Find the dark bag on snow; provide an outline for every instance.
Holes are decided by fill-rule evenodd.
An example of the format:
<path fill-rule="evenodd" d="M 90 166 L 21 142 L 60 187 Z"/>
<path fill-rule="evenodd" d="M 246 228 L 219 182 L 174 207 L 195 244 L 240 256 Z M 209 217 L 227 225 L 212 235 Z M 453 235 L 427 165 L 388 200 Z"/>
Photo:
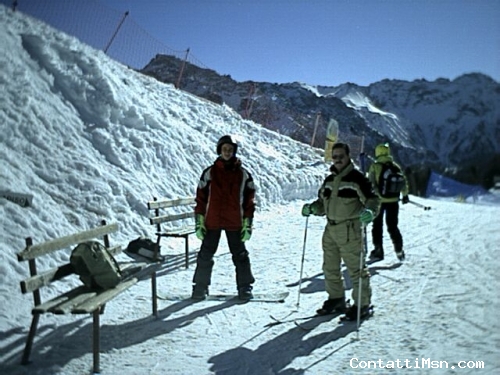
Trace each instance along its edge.
<path fill-rule="evenodd" d="M 104 289 L 109 289 L 115 287 L 121 280 L 121 272 L 118 264 L 113 256 L 106 247 L 96 241 L 89 241 L 78 244 L 71 253 L 70 262 L 76 272 L 79 276 L 81 281 L 88 287 L 93 289 L 97 288 Z"/>
<path fill-rule="evenodd" d="M 154 259 L 155 250 L 157 243 L 147 238 L 140 237 L 130 242 L 126 250 L 128 253 L 137 254 L 147 258 Z M 160 256 L 160 246 L 158 246 L 157 256 Z"/>
<path fill-rule="evenodd" d="M 400 194 L 405 185 L 405 179 L 403 174 L 399 167 L 393 163 L 389 162 L 382 164 L 382 169 L 379 180 L 379 191 L 382 197 L 387 198 L 397 198 Z"/>

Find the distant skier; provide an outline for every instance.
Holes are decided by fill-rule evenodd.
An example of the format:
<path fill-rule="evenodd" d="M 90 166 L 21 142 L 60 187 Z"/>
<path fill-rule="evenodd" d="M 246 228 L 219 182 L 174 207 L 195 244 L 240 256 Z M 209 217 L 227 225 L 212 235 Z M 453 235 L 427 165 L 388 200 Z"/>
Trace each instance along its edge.
<path fill-rule="evenodd" d="M 202 174 L 196 192 L 195 218 L 196 226 L 196 235 L 203 242 L 197 257 L 197 264 L 193 279 L 193 284 L 192 298 L 198 300 L 205 299 L 209 292 L 208 288 L 211 282 L 211 275 L 214 262 L 213 257 L 217 250 L 222 230 L 225 232 L 232 258 L 236 271 L 236 281 L 239 299 L 246 300 L 253 298 L 252 285 L 255 280 L 252 274 L 249 255 L 244 242 L 250 239 L 252 232 L 252 224 L 255 207 L 254 199 L 255 195 L 254 181 L 249 172 L 241 166 L 241 162 L 236 156 L 238 146 L 228 134 L 219 139 L 216 149 L 218 157 L 212 166 L 205 169 Z"/>
<path fill-rule="evenodd" d="M 350 149 L 347 143 L 334 143 L 332 150 L 333 164 L 330 169 L 332 173 L 325 179 L 318 192 L 318 199 L 310 204 L 305 204 L 302 209 L 302 215 L 306 217 L 310 215 L 326 216 L 327 222 L 322 238 L 323 258 L 323 270 L 325 278 L 325 285 L 328 298 L 317 312 L 321 315 L 337 312 L 341 313 L 345 311 L 347 318 L 355 320 L 357 316 L 358 291 L 361 277 L 361 317 L 367 315 L 371 299 L 371 291 L 369 279 L 369 273 L 364 263 L 365 257 L 362 238 L 362 224 L 366 225 L 372 221 L 379 209 L 379 199 L 375 193 L 370 182 L 360 170 L 356 169 L 350 158 Z M 352 299 L 356 302 L 346 311 L 345 293 L 341 271 L 341 260 L 345 264 L 353 283 Z M 360 263 L 364 264 L 360 270 Z"/>
<path fill-rule="evenodd" d="M 395 252 L 397 257 L 401 262 L 406 257 L 403 248 L 403 239 L 398 227 L 399 205 L 399 199 L 402 194 L 402 203 L 405 204 L 409 202 L 408 193 L 409 189 L 407 180 L 402 169 L 393 159 L 390 152 L 390 148 L 388 143 L 378 145 L 375 149 L 375 161 L 370 167 L 368 174 L 370 179 L 377 194 L 381 200 L 381 207 L 378 216 L 374 219 L 372 229 L 372 242 L 374 246 L 374 250 L 370 253 L 370 258 L 380 260 L 384 260 L 383 237 L 383 227 L 384 213 L 386 218 L 387 229 L 393 243 Z"/>

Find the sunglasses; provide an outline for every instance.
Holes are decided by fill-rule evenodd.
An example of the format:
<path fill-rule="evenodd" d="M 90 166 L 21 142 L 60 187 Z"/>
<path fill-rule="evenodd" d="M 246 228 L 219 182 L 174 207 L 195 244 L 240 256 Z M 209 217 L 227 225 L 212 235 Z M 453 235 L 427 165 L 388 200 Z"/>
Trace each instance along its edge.
<path fill-rule="evenodd" d="M 343 160 L 345 157 L 345 155 L 340 155 L 336 154 L 338 155 L 333 154 L 332 157 L 333 160 Z"/>

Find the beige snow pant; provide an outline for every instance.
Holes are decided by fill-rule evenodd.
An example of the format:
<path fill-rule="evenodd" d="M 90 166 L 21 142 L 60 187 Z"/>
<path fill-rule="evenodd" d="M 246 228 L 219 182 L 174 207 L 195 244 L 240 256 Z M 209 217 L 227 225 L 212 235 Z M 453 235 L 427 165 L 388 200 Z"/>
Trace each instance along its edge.
<path fill-rule="evenodd" d="M 345 296 L 342 276 L 341 271 L 341 261 L 343 261 L 346 267 L 353 284 L 352 299 L 357 305 L 358 298 L 359 280 L 361 274 L 362 280 L 362 285 L 361 306 L 365 306 L 370 304 L 371 296 L 371 290 L 369 282 L 369 272 L 365 264 L 364 258 L 365 256 L 362 241 L 360 220 L 350 220 L 336 225 L 327 224 L 324 231 L 322 240 L 323 254 L 323 270 L 325 278 L 325 287 L 328 294 L 329 298 L 341 298 Z M 363 257 L 362 270 L 359 269 L 361 255 Z"/>

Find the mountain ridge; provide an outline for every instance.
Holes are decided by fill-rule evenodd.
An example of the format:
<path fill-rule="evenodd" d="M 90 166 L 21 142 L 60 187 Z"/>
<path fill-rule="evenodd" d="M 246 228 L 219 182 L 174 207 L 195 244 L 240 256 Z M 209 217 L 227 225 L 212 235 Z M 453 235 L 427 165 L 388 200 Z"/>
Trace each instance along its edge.
<path fill-rule="evenodd" d="M 488 188 L 493 185 L 493 176 L 500 174 L 497 161 L 500 155 L 500 111 L 494 103 L 500 103 L 500 84 L 482 73 L 468 73 L 451 80 L 442 78 L 432 81 L 421 79 L 410 81 L 385 79 L 367 86 L 360 86 L 350 82 L 336 86 L 316 86 L 298 82 L 283 84 L 247 81 L 238 83 L 228 75 L 220 75 L 213 69 L 201 68 L 169 55 L 157 55 L 140 71 L 163 82 L 173 84 L 188 92 L 219 104 L 226 104 L 246 118 L 261 124 L 267 128 L 323 149 L 328 121 L 333 118 L 339 123 L 341 139 L 348 140 L 354 137 L 364 137 L 366 152 L 372 156 L 375 145 L 389 140 L 395 159 L 412 170 L 434 170 L 465 183 L 480 184 Z"/>

